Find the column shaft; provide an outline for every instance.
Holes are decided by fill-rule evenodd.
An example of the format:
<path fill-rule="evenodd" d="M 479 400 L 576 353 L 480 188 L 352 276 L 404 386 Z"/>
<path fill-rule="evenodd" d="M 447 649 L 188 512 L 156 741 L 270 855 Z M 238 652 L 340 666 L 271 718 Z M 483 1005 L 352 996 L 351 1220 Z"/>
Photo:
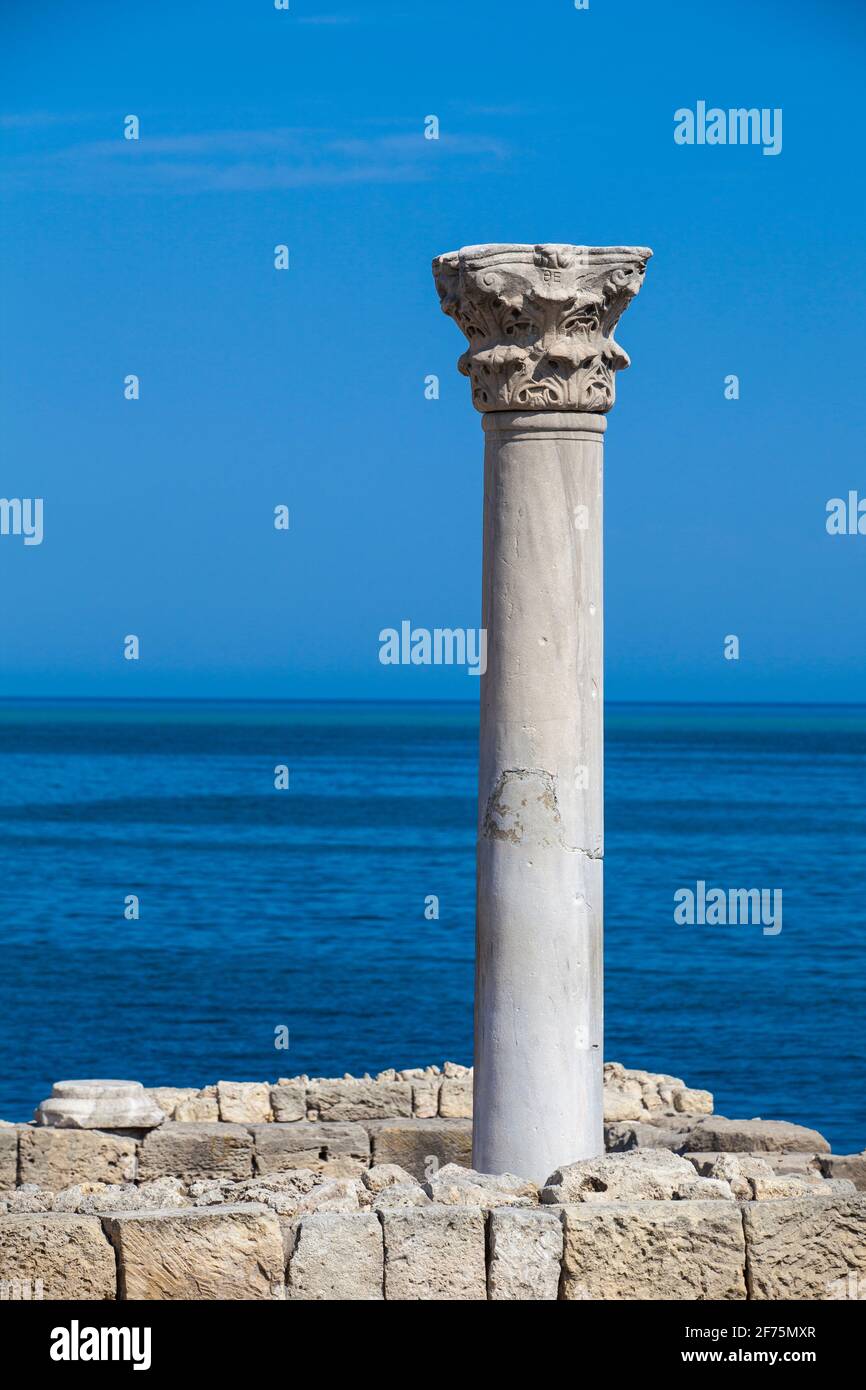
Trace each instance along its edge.
<path fill-rule="evenodd" d="M 493 413 L 485 415 L 483 622 L 488 634 L 488 665 L 481 687 L 473 1166 L 485 1172 L 513 1171 L 541 1182 L 559 1165 L 602 1152 L 602 1069 L 603 631 L 602 596 L 602 488 L 604 416 L 573 412 Z"/>

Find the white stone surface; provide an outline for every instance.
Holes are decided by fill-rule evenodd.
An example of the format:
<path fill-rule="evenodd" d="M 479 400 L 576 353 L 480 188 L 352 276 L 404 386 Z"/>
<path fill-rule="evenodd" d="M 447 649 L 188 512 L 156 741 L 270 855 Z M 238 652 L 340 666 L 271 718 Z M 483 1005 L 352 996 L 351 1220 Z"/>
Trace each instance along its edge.
<path fill-rule="evenodd" d="M 139 1082 L 116 1080 L 76 1080 L 58 1082 L 53 1085 L 51 1097 L 40 1104 L 34 1115 L 38 1125 L 80 1129 L 148 1129 L 157 1127 L 165 1120 L 165 1114 L 154 1102 Z"/>

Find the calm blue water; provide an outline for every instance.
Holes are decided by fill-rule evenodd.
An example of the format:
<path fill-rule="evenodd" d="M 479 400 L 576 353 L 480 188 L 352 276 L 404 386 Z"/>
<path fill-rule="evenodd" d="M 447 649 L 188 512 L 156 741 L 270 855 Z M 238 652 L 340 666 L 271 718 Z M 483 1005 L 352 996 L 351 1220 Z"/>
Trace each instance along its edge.
<path fill-rule="evenodd" d="M 0 704 L 0 918 L 4 930 L 0 991 L 0 1117 L 23 1119 L 61 1076 L 113 1075 L 184 1085 L 308 1072 L 329 1075 L 471 1057 L 476 709 L 470 706 L 60 702 Z M 714 1091 L 720 1113 L 792 1119 L 821 1128 L 839 1152 L 866 1147 L 866 855 L 866 708 L 622 706 L 607 710 L 606 1055 L 630 1065 L 675 1073 Z M 711 886 L 782 888 L 785 919 L 780 936 L 764 937 L 759 926 L 674 926 L 673 892 L 702 878 Z M 276 763 L 291 767 L 291 790 L 272 789 Z M 124 921 L 123 898 L 141 897 L 140 921 Z M 440 898 L 440 919 L 425 921 L 424 900 L 431 893 Z M 274 1052 L 274 1029 L 290 1029 L 290 1052 Z"/>

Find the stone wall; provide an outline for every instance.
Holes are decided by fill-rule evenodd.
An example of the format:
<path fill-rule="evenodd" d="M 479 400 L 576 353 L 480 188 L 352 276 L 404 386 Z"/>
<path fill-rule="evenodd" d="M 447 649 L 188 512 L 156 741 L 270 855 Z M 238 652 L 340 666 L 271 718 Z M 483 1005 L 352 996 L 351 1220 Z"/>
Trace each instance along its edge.
<path fill-rule="evenodd" d="M 447 1065 L 341 1080 L 295 1077 L 272 1084 L 223 1082 L 197 1090 L 153 1088 L 134 1113 L 156 1113 L 152 1128 L 82 1128 L 80 1096 L 66 1115 L 62 1092 L 32 1125 L 0 1125 L 0 1298 L 481 1300 L 628 1299 L 826 1299 L 866 1295 L 866 1155 L 833 1156 L 820 1133 L 784 1122 L 714 1116 L 711 1096 L 678 1080 L 609 1064 L 605 1070 L 606 1156 L 557 1169 L 542 1188 L 515 1176 L 479 1174 L 471 1169 L 471 1070 Z"/>
<path fill-rule="evenodd" d="M 487 1193 L 490 1202 L 413 1200 L 393 1182 L 390 1203 L 375 1200 L 346 1211 L 348 1192 L 332 1192 L 333 1210 L 320 1192 L 316 1208 L 284 1217 L 260 1201 L 88 1214 L 59 1211 L 0 1215 L 3 1297 L 85 1300 L 595 1300 L 826 1300 L 866 1295 L 866 1197 L 837 1195 L 740 1202 L 720 1198 L 602 1200 L 557 1204 L 502 1204 L 503 1193 Z"/>

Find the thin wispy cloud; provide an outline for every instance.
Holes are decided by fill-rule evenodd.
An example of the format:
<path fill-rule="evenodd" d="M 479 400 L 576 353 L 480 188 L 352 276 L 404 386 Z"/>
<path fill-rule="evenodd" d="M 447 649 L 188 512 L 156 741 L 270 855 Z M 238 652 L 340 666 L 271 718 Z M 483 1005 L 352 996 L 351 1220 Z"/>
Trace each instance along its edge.
<path fill-rule="evenodd" d="M 66 114 L 41 111 L 35 112 L 7 113 L 0 113 L 0 130 L 13 131 L 33 131 L 59 125 L 68 125 L 71 118 Z"/>
<path fill-rule="evenodd" d="M 425 140 L 420 119 L 415 128 L 348 136 L 340 132 L 310 127 L 292 127 L 188 132 L 154 136 L 143 131 L 140 141 L 126 141 L 120 134 L 112 140 L 81 141 L 57 147 L 20 150 L 2 161 L 3 178 L 8 188 L 98 189 L 104 193 L 164 189 L 171 192 L 246 191 L 254 192 L 317 185 L 412 182 L 428 180 L 445 166 L 456 177 L 464 169 L 473 176 L 501 164 L 508 156 L 508 146 L 500 139 L 468 132 L 443 134 L 438 141 Z"/>

